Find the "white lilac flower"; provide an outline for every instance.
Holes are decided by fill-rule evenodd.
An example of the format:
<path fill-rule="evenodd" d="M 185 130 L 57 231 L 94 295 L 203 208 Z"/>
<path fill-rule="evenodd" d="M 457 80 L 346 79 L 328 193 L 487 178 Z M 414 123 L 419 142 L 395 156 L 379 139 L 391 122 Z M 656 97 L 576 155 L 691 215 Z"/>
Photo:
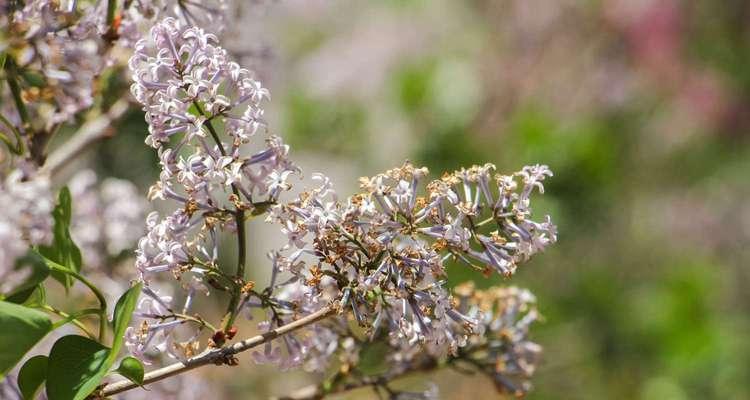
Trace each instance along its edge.
<path fill-rule="evenodd" d="M 207 290 L 200 282 L 193 280 L 187 285 L 188 293 L 181 306 L 176 305 L 173 296 L 160 294 L 159 290 L 150 285 L 144 287 L 136 309 L 133 315 L 133 325 L 127 328 L 125 334 L 125 345 L 129 352 L 149 364 L 163 353 L 173 358 L 184 360 L 196 354 L 199 348 L 197 337 L 206 326 L 200 319 L 188 316 L 193 296 L 197 290 L 205 294 Z M 192 325 L 197 329 L 182 329 L 188 325 Z M 178 337 L 187 337 L 179 341 Z"/>
<path fill-rule="evenodd" d="M 254 139 L 264 126 L 261 104 L 268 96 L 268 91 L 254 78 L 252 73 L 230 60 L 226 51 L 218 45 L 216 37 L 197 27 L 187 27 L 172 18 L 165 18 L 151 29 L 149 38 L 138 41 L 129 63 L 133 77 L 132 94 L 143 106 L 149 127 L 146 143 L 157 150 L 162 170 L 158 180 L 149 191 L 149 198 L 178 202 L 173 211 L 161 219 L 155 212 L 147 217 L 147 234 L 139 241 L 136 253 L 136 266 L 140 279 L 148 285 L 164 276 L 182 279 L 184 273 L 202 281 L 201 286 L 236 291 L 237 281 L 228 281 L 217 269 L 219 238 L 223 233 L 236 234 L 244 225 L 246 212 L 264 212 L 284 192 L 290 190 L 289 177 L 298 170 L 288 158 L 289 149 L 278 136 L 269 135 L 263 140 Z M 262 150 L 252 153 L 247 148 L 262 145 Z M 290 349 L 299 347 L 290 336 Z"/>
<path fill-rule="evenodd" d="M 162 169 L 159 180 L 150 191 L 150 198 L 167 198 L 183 203 L 182 207 L 166 219 L 158 223 L 151 216 L 148 235 L 140 241 L 137 265 L 143 276 L 149 273 L 183 268 L 197 260 L 205 264 L 215 262 L 218 230 L 232 228 L 233 208 L 252 208 L 253 201 L 274 201 L 280 193 L 291 188 L 286 181 L 291 173 L 297 170 L 287 158 L 288 148 L 277 136 L 267 138 L 265 150 L 246 156 L 242 147 L 262 125 L 260 103 L 269 93 L 252 77 L 252 73 L 229 60 L 226 51 L 216 44 L 216 38 L 199 28 L 183 28 L 173 18 L 167 18 L 151 29 L 151 39 L 140 41 L 130 62 L 134 80 L 132 91 L 137 100 L 143 104 L 149 126 L 148 144 L 159 150 Z M 208 125 L 209 121 L 221 122 L 224 128 L 221 136 Z M 178 140 L 168 142 L 175 135 L 179 136 Z"/>
<path fill-rule="evenodd" d="M 34 123 L 32 128 L 46 131 L 68 121 L 77 114 L 93 105 L 97 80 L 105 68 L 119 62 L 118 52 L 130 49 L 156 21 L 169 16 L 177 17 L 176 23 L 184 27 L 196 25 L 217 32 L 223 31 L 226 7 L 225 0 L 206 1 L 162 0 L 140 0 L 132 3 L 126 2 L 127 7 L 119 7 L 111 25 L 107 20 L 108 1 L 82 2 L 74 1 L 28 0 L 2 5 L 0 23 L 12 27 L 0 39 L 0 50 L 7 46 L 15 46 L 14 63 L 23 67 L 25 76 L 34 76 L 44 81 L 44 87 L 19 80 L 26 102 L 31 121 L 44 121 L 44 127 Z M 239 121 L 254 121 L 238 124 L 238 134 L 247 134 L 239 131 L 255 131 L 259 126 L 255 118 L 260 118 L 262 113 L 257 110 L 243 110 L 246 114 Z M 24 127 L 16 110 L 10 109 L 10 113 L 3 112 L 17 127 Z M 10 90 L 3 89 L 0 93 L 2 103 L 11 104 Z M 210 104 L 221 104 L 222 97 L 218 96 Z"/>

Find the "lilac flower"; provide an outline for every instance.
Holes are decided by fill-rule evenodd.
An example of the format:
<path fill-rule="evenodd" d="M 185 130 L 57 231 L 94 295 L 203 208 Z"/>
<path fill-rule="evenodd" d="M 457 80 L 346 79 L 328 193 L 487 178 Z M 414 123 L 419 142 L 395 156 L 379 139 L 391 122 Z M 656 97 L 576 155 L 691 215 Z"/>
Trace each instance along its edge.
<path fill-rule="evenodd" d="M 92 21 L 99 16 L 104 19 L 106 5 L 86 7 L 79 18 L 76 2 L 60 2 L 44 0 L 23 1 L 23 7 L 17 8 L 8 15 L 8 23 L 13 25 L 15 29 L 9 30 L 9 39 L 24 46 L 15 50 L 13 63 L 22 67 L 27 73 L 45 80 L 42 88 L 33 85 L 21 86 L 34 129 L 49 131 L 54 127 L 70 120 L 74 115 L 92 106 L 94 101 L 93 94 L 96 79 L 110 60 L 105 49 L 107 45 L 100 34 L 95 28 Z M 24 129 L 17 112 L 15 110 L 7 116 L 18 127 Z M 3 90 L 0 94 L 4 103 L 12 102 L 9 91 Z"/>
<path fill-rule="evenodd" d="M 151 29 L 150 38 L 138 41 L 129 63 L 134 81 L 130 91 L 143 106 L 149 127 L 146 143 L 157 150 L 162 170 L 159 179 L 149 191 L 149 198 L 176 201 L 178 205 L 163 219 L 153 212 L 147 219 L 147 234 L 139 241 L 136 253 L 136 266 L 140 279 L 148 285 L 165 275 L 179 278 L 188 273 L 202 287 L 228 285 L 218 270 L 219 238 L 223 232 L 236 233 L 245 221 L 245 212 L 264 212 L 269 205 L 278 201 L 280 195 L 291 188 L 289 177 L 298 170 L 288 158 L 289 148 L 277 136 L 268 136 L 264 143 L 253 139 L 263 126 L 261 102 L 268 98 L 268 91 L 254 78 L 252 73 L 229 60 L 226 50 L 218 46 L 216 37 L 197 27 L 188 27 L 172 18 L 165 18 Z M 247 148 L 259 142 L 265 145 L 263 150 L 248 154 Z M 289 349 L 299 347 L 290 337 Z M 248 307 L 256 302 L 242 301 Z M 296 228 L 292 225 L 287 225 L 291 232 Z M 187 288 L 192 303 L 191 289 Z"/>
<path fill-rule="evenodd" d="M 49 244 L 52 239 L 52 230 L 53 222 L 51 214 L 54 207 L 48 179 L 43 176 L 35 175 L 31 172 L 27 173 L 19 169 L 10 172 L 0 184 L 0 207 L 3 211 L 0 215 L 0 281 L 4 282 L 0 287 L 3 291 L 10 288 L 6 287 L 12 280 L 11 276 L 15 274 L 13 267 L 16 260 L 27 252 L 31 245 Z"/>
<path fill-rule="evenodd" d="M 469 283 L 458 287 L 456 291 L 459 303 L 458 308 L 467 313 L 475 313 L 481 316 L 482 326 L 482 334 L 471 337 L 464 351 L 483 372 L 492 377 L 499 391 L 521 396 L 530 389 L 529 380 L 534 373 L 542 350 L 540 346 L 529 339 L 529 326 L 540 318 L 535 306 L 536 298 L 527 290 L 514 287 L 501 288 L 497 287 L 484 291 L 474 289 L 473 284 Z"/>
<path fill-rule="evenodd" d="M 106 261 L 121 254 L 125 250 L 133 248 L 144 232 L 143 219 L 145 215 L 146 203 L 134 185 L 128 181 L 107 177 L 98 188 L 96 174 L 90 170 L 81 170 L 71 180 L 69 185 L 73 199 L 73 213 L 71 235 L 82 251 L 85 266 L 96 270 L 107 267 Z"/>
<path fill-rule="evenodd" d="M 274 206 L 267 220 L 278 224 L 289 241 L 280 251 L 291 252 L 287 257 L 275 252 L 274 278 L 283 271 L 292 275 L 280 293 L 291 286 L 308 298 L 340 298 L 343 308 L 374 339 L 385 336 L 397 351 L 393 356 L 405 362 L 422 352 L 436 358 L 459 354 L 473 336 L 484 330 L 480 314 L 474 310 L 469 313 L 456 307 L 454 298 L 445 285 L 445 260 L 452 258 L 482 270 L 477 261 L 506 275 L 511 275 L 517 265 L 556 240 L 554 227 L 548 220 L 539 224 L 530 219 L 529 197 L 533 188 L 543 189 L 540 182 L 549 173 L 545 166 L 526 168 L 516 176 L 522 179 L 521 193 L 513 178 L 496 177 L 497 187 L 492 186 L 492 164 L 464 169 L 427 184 L 425 197 L 420 196 L 420 184 L 428 170 L 408 164 L 360 181 L 364 192 L 348 198 L 346 205 L 339 204 L 328 179 L 320 179 L 322 186 L 302 193 L 297 199 Z M 281 301 L 279 295 L 272 298 L 279 300 L 278 310 L 287 310 L 295 315 L 304 309 L 299 300 Z M 345 322 L 329 321 L 328 330 Z M 483 226 L 491 223 L 496 230 L 489 233 Z M 296 262 L 297 268 L 283 267 Z"/>

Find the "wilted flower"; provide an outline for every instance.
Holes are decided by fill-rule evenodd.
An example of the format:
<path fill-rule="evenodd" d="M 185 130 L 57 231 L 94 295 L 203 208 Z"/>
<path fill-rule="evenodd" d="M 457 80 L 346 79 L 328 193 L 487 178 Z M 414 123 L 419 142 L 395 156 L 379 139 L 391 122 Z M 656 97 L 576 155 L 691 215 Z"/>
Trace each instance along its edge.
<path fill-rule="evenodd" d="M 533 294 L 527 290 L 514 287 L 494 287 L 487 290 L 475 290 L 473 283 L 467 283 L 455 288 L 458 304 L 457 308 L 467 313 L 481 316 L 481 334 L 472 336 L 460 356 L 468 359 L 483 372 L 491 377 L 500 391 L 516 395 L 522 395 L 530 389 L 529 381 L 534 373 L 542 351 L 541 346 L 531 341 L 529 337 L 530 326 L 540 318 L 536 305 L 536 300 Z"/>

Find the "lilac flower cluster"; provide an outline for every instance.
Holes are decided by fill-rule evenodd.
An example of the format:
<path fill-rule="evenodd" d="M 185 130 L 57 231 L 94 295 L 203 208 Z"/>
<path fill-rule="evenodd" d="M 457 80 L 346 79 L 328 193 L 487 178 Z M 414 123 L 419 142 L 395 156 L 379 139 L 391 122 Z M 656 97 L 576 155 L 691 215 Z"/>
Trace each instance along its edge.
<path fill-rule="evenodd" d="M 529 330 L 531 325 L 541 318 L 536 308 L 536 299 L 530 291 L 515 287 L 495 287 L 485 290 L 477 290 L 471 282 L 456 287 L 455 292 L 458 304 L 456 308 L 470 315 L 476 315 L 481 321 L 480 334 L 471 336 L 467 344 L 461 351 L 461 359 L 472 364 L 491 377 L 500 391 L 518 396 L 525 394 L 531 387 L 529 380 L 534 373 L 542 352 L 541 346 L 529 340 Z"/>
<path fill-rule="evenodd" d="M 16 260 L 27 252 L 30 245 L 48 244 L 52 239 L 52 228 L 53 222 L 51 213 L 54 207 L 53 199 L 48 180 L 46 177 L 24 172 L 24 169 L 14 169 L 0 183 L 0 207 L 3 211 L 0 215 L 0 283 L 0 292 L 4 291 L 6 285 L 11 285 L 17 280 L 12 278 L 15 273 L 13 268 Z"/>
<path fill-rule="evenodd" d="M 0 1 L 0 24 L 8 28 L 0 37 L 0 49 L 8 49 L 14 65 L 25 72 L 17 79 L 23 100 L 31 114 L 27 118 L 19 111 L 6 108 L 4 114 L 17 126 L 22 128 L 26 122 L 44 121 L 44 126 L 33 126 L 34 130 L 51 131 L 57 125 L 68 121 L 78 113 L 91 107 L 94 103 L 98 79 L 105 67 L 116 64 L 123 49 L 128 49 L 143 36 L 143 32 L 158 18 L 173 16 L 178 17 L 182 26 L 195 25 L 220 30 L 227 5 L 224 0 L 210 2 L 165 0 L 126 2 L 118 8 L 112 21 L 107 21 L 108 1 L 99 0 L 90 4 L 76 1 L 30 0 L 25 2 Z M 10 91 L 5 89 L 2 94 L 4 104 L 11 104 Z M 43 85 L 33 79 L 44 80 Z"/>
<path fill-rule="evenodd" d="M 292 201 L 274 205 L 267 220 L 279 224 L 289 243 L 279 251 L 271 254 L 273 273 L 268 292 L 278 293 L 265 303 L 248 300 L 246 307 L 272 306 L 271 318 L 264 325 L 281 325 L 320 308 L 321 304 L 337 300 L 347 313 L 338 320 L 314 327 L 315 331 L 284 336 L 283 350 L 269 345 L 255 360 L 276 363 L 284 367 L 305 363 L 325 367 L 329 358 L 336 349 L 319 345 L 316 340 L 331 343 L 326 338 L 348 332 L 346 316 L 351 316 L 371 340 L 385 335 L 394 350 L 393 359 L 408 362 L 415 354 L 425 352 L 433 357 L 456 356 L 473 336 L 483 333 L 482 315 L 462 309 L 445 286 L 445 260 L 453 259 L 485 272 L 494 270 L 504 275 L 512 274 L 518 264 L 556 240 L 556 232 L 548 218 L 542 223 L 532 222 L 529 198 L 533 188 L 543 192 L 542 180 L 551 174 L 545 166 L 527 167 L 512 176 L 490 175 L 495 167 L 489 164 L 456 171 L 426 185 L 426 192 L 420 193 L 427 169 L 406 165 L 360 181 L 364 192 L 350 197 L 345 205 L 339 203 L 329 181 L 320 175 L 321 185 Z M 277 283 L 283 273 L 288 276 L 284 282 Z"/>
<path fill-rule="evenodd" d="M 277 136 L 267 136 L 264 149 L 247 156 L 245 151 L 253 136 L 264 128 L 262 102 L 270 94 L 249 72 L 230 60 L 226 51 L 217 45 L 217 38 L 197 27 L 185 28 L 174 19 L 166 18 L 152 28 L 150 38 L 138 42 L 130 62 L 134 83 L 131 89 L 134 96 L 143 106 L 150 127 L 146 143 L 158 151 L 162 169 L 159 180 L 149 191 L 149 199 L 170 199 L 179 204 L 171 214 L 161 219 L 155 212 L 147 217 L 147 234 L 139 242 L 136 254 L 136 266 L 141 280 L 148 284 L 159 274 L 165 272 L 177 276 L 188 274 L 201 282 L 234 287 L 244 283 L 228 277 L 217 265 L 219 239 L 222 233 L 238 234 L 240 247 L 244 247 L 243 233 L 246 214 L 261 212 L 270 204 L 276 202 L 282 192 L 291 189 L 286 179 L 298 170 L 288 158 L 288 147 Z M 149 331 L 141 334 L 141 345 L 152 337 Z"/>
<path fill-rule="evenodd" d="M 87 9 L 82 18 L 77 15 L 76 2 L 62 2 L 46 0 L 32 0 L 24 3 L 23 7 L 15 10 L 11 5 L 17 2 L 10 2 L 3 7 L 6 14 L 8 30 L 4 41 L 10 52 L 12 67 L 26 72 L 12 78 L 18 84 L 30 115 L 26 117 L 20 115 L 21 111 L 4 114 L 17 126 L 23 128 L 25 122 L 44 121 L 44 126 L 35 126 L 34 129 L 49 131 L 55 126 L 67 121 L 79 112 L 92 106 L 94 101 L 93 94 L 96 79 L 107 63 L 105 52 L 106 44 L 99 31 L 89 20 L 95 16 L 104 14 Z M 3 91 L 3 103 L 12 103 L 10 90 Z M 34 79 L 43 81 L 42 85 Z"/>
<path fill-rule="evenodd" d="M 125 345 L 131 354 L 143 360 L 146 364 L 150 364 L 164 354 L 172 358 L 183 360 L 196 354 L 200 351 L 198 339 L 204 328 L 212 326 L 199 318 L 193 317 L 187 314 L 196 295 L 209 295 L 208 289 L 198 278 L 194 277 L 190 280 L 184 280 L 182 287 L 186 292 L 182 306 L 178 308 L 174 297 L 169 292 L 168 288 L 158 287 L 158 283 L 145 286 L 143 292 L 133 316 L 134 326 L 128 327 L 125 334 Z"/>
<path fill-rule="evenodd" d="M 327 176 L 312 174 L 318 185 L 288 202 L 279 196 L 290 189 L 288 178 L 299 170 L 287 157 L 289 149 L 277 136 L 267 136 L 264 148 L 254 153 L 247 149 L 260 144 L 252 138 L 265 129 L 262 104 L 269 94 L 249 71 L 231 61 L 215 36 L 198 27 L 187 27 L 170 17 L 152 27 L 149 38 L 139 40 L 129 63 L 134 82 L 130 91 L 142 106 L 150 129 L 145 142 L 158 151 L 161 168 L 159 180 L 151 187 L 149 198 L 175 201 L 178 205 L 164 218 L 153 212 L 147 218 L 147 232 L 136 249 L 137 276 L 145 284 L 134 322 L 126 334 L 126 345 L 134 355 L 149 360 L 163 353 L 183 360 L 203 351 L 201 335 L 207 327 L 213 333 L 206 346 L 220 347 L 237 333 L 232 324 L 237 314 L 262 310 L 267 317 L 258 324 L 261 331 L 267 332 L 333 306 L 337 313 L 326 320 L 283 335 L 252 354 L 257 363 L 272 363 L 284 370 L 301 366 L 310 371 L 325 371 L 335 361 L 355 369 L 364 343 L 377 340 L 390 346 L 389 358 L 396 374 L 414 369 L 425 360 L 467 360 L 493 377 L 499 386 L 512 393 L 524 393 L 540 348 L 527 339 L 528 326 L 538 317 L 530 293 L 513 288 L 481 292 L 465 287 L 452 292 L 446 284 L 448 262 L 469 267 L 486 274 L 512 275 L 518 266 L 556 241 L 556 229 L 547 216 L 541 221 L 532 220 L 531 193 L 544 191 L 543 181 L 553 173 L 544 165 L 528 166 L 511 175 L 496 174 L 493 164 L 464 168 L 429 182 L 427 169 L 409 164 L 360 180 L 362 191 L 340 202 Z M 287 238 L 286 245 L 270 253 L 271 281 L 262 292 L 244 278 L 246 217 L 265 213 Z M 209 295 L 214 289 L 226 292 L 232 297 L 219 329 L 190 310 L 197 295 Z M 227 234 L 238 236 L 238 271 L 232 275 L 219 266 L 219 241 Z M 173 297 L 159 287 L 159 279 L 171 275 L 181 282 L 184 293 Z"/>
<path fill-rule="evenodd" d="M 73 199 L 73 214 L 71 230 L 72 237 L 82 251 L 85 267 L 98 271 L 109 267 L 107 261 L 117 257 L 126 250 L 134 248 L 138 240 L 143 236 L 144 230 L 143 221 L 147 207 L 145 200 L 133 183 L 128 181 L 114 178 L 107 178 L 98 185 L 96 174 L 91 170 L 86 169 L 79 172 L 70 180 L 69 185 Z"/>

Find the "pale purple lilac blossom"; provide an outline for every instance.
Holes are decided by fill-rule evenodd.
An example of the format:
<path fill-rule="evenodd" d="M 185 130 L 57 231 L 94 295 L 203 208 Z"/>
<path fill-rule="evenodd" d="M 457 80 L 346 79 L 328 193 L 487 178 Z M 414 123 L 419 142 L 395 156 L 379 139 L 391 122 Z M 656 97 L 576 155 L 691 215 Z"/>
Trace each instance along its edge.
<path fill-rule="evenodd" d="M 248 70 L 229 60 L 226 50 L 218 46 L 216 37 L 197 27 L 184 27 L 174 18 L 166 18 L 151 28 L 150 37 L 138 42 L 129 64 L 133 75 L 132 94 L 143 106 L 149 127 L 146 143 L 157 150 L 162 168 L 159 179 L 150 189 L 149 198 L 176 201 L 178 205 L 164 218 L 153 212 L 147 218 L 147 234 L 139 241 L 136 253 L 136 263 L 139 279 L 148 285 L 161 275 L 182 278 L 186 273 L 199 281 L 208 281 L 207 273 L 217 270 L 218 248 L 221 235 L 236 233 L 238 212 L 253 212 L 277 201 L 280 194 L 290 189 L 287 179 L 298 169 L 287 157 L 289 148 L 276 136 L 266 136 L 264 143 L 264 149 L 253 154 L 247 154 L 245 149 L 257 132 L 265 132 L 261 104 L 269 94 Z M 131 332 L 131 338 L 154 347 L 162 346 L 169 338 L 170 329 L 157 336 L 141 330 Z M 215 126 L 221 127 L 219 131 L 211 130 Z"/>
<path fill-rule="evenodd" d="M 529 197 L 534 189 L 543 191 L 542 180 L 551 174 L 545 166 L 526 167 L 513 176 L 491 175 L 495 167 L 489 164 L 460 170 L 428 184 L 424 195 L 420 195 L 427 170 L 408 164 L 361 181 L 363 192 L 348 199 L 346 204 L 339 203 L 329 181 L 323 176 L 315 177 L 322 183 L 319 187 L 303 193 L 295 200 L 273 206 L 267 220 L 278 224 L 289 241 L 280 251 L 271 253 L 273 273 L 270 287 L 274 311 L 271 325 L 282 325 L 319 308 L 319 304 L 339 299 L 345 312 L 343 316 L 331 318 L 308 331 L 298 331 L 256 353 L 256 361 L 275 363 L 282 367 L 305 364 L 325 368 L 333 351 L 313 351 L 315 344 L 304 341 L 307 336 L 347 338 L 347 317 L 364 328 L 370 341 L 384 336 L 395 350 L 391 356 L 395 362 L 409 363 L 416 354 L 426 354 L 433 357 L 457 356 L 472 338 L 487 330 L 482 323 L 484 316 L 476 311 L 459 309 L 454 298 L 445 286 L 445 260 L 452 259 L 485 271 L 494 270 L 504 275 L 513 273 L 517 265 L 556 240 L 555 228 L 548 220 L 539 224 L 530 219 Z M 269 329 L 269 321 L 263 321 L 261 329 Z M 246 307 L 255 308 L 260 304 L 248 302 Z M 492 222 L 493 230 L 480 227 Z M 480 223 L 479 216 L 490 217 Z"/>
<path fill-rule="evenodd" d="M 107 262 L 117 257 L 126 250 L 134 248 L 138 240 L 143 236 L 145 228 L 143 222 L 148 204 L 133 183 L 122 179 L 106 178 L 98 185 L 96 174 L 91 170 L 86 169 L 79 172 L 70 179 L 69 186 L 73 200 L 73 213 L 71 229 L 71 235 L 81 250 L 85 267 L 91 270 L 102 270 L 110 267 Z"/>
<path fill-rule="evenodd" d="M 14 269 L 14 265 L 17 259 L 25 254 L 32 245 L 49 244 L 52 239 L 52 231 L 53 221 L 51 213 L 54 207 L 54 203 L 49 181 L 47 177 L 26 172 L 22 169 L 13 169 L 0 183 L 0 250 L 0 293 L 9 290 L 12 282 L 19 283 L 12 277 L 18 273 Z"/>

